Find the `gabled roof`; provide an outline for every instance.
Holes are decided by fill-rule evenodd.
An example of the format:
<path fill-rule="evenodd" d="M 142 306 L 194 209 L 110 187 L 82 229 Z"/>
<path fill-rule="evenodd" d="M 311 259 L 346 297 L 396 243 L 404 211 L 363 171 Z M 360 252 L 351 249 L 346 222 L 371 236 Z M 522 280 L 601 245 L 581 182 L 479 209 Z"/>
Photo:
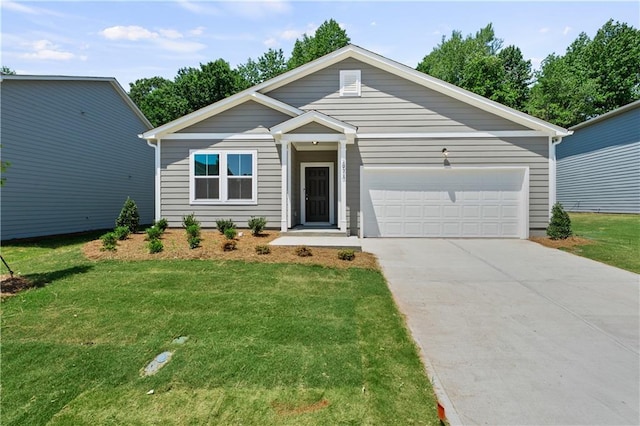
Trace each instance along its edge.
<path fill-rule="evenodd" d="M 171 133 L 246 101 L 250 95 L 262 95 L 271 100 L 274 106 L 276 102 L 285 110 L 287 106 L 295 117 L 294 111 L 301 111 L 291 106 L 265 96 L 271 91 L 349 58 L 355 59 L 458 100 L 534 130 L 540 131 L 551 136 L 566 136 L 572 134 L 568 130 L 503 105 L 441 80 L 428 75 L 404 65 L 381 56 L 355 45 L 348 45 L 313 61 L 252 87 L 202 109 L 145 133 L 141 136 L 146 139 L 153 139 L 164 134 Z"/>
<path fill-rule="evenodd" d="M 304 111 L 260 93 L 255 92 L 250 89 L 243 91 L 210 105 L 193 112 L 142 134 L 141 137 L 145 139 L 157 139 L 169 133 L 174 133 L 201 121 L 211 117 L 248 101 L 254 101 L 268 107 L 293 117 L 303 114 Z"/>
<path fill-rule="evenodd" d="M 324 126 L 339 132 L 350 135 L 355 135 L 357 128 L 354 126 L 314 110 L 312 110 L 270 128 L 271 134 L 286 133 L 313 122 Z"/>
<path fill-rule="evenodd" d="M 138 107 L 131 99 L 123 88 L 115 78 L 111 77 L 72 76 L 31 75 L 8 75 L 2 74 L 0 77 L 0 84 L 5 80 L 12 81 L 77 81 L 100 82 L 107 82 L 111 84 L 119 95 L 121 96 L 129 108 L 134 112 L 147 128 L 151 129 L 153 126 Z"/>
<path fill-rule="evenodd" d="M 595 117 L 573 126 L 568 129 L 572 130 L 577 130 L 591 125 L 610 118 L 636 108 L 640 107 L 640 99 L 623 106 L 603 114 L 599 116 Z"/>

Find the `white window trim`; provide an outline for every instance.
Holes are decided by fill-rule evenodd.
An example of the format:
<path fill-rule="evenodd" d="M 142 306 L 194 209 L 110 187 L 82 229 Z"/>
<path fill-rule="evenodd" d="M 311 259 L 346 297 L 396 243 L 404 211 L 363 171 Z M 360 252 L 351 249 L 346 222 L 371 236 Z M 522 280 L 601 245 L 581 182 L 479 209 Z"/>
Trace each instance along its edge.
<path fill-rule="evenodd" d="M 361 97 L 361 70 L 340 70 L 340 97 Z M 345 78 L 351 75 L 355 75 L 356 79 L 356 92 L 349 91 L 345 91 Z"/>
<path fill-rule="evenodd" d="M 190 205 L 258 205 L 258 185 L 257 150 L 219 150 L 208 149 L 204 150 L 189 150 L 189 197 Z M 195 154 L 218 154 L 220 157 L 220 167 L 221 173 L 219 174 L 220 190 L 220 200 L 197 200 L 195 197 L 195 181 L 194 158 Z M 227 155 L 232 154 L 252 154 L 252 194 L 253 198 L 249 200 L 227 200 L 228 195 L 227 193 L 228 187 L 227 183 L 228 177 L 226 173 L 227 167 Z"/>

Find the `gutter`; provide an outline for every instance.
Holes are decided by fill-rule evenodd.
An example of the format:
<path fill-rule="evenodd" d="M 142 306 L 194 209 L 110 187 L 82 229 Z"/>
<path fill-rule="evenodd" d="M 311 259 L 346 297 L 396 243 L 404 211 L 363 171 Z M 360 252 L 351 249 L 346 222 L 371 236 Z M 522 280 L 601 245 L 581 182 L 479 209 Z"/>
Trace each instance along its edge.
<path fill-rule="evenodd" d="M 147 145 L 154 149 L 155 165 L 155 170 L 154 175 L 155 179 L 154 186 L 154 221 L 158 221 L 161 217 L 160 190 L 160 140 L 157 138 L 156 143 L 152 143 L 148 138 L 146 141 Z M 137 136 L 142 139 L 145 139 L 142 133 Z"/>

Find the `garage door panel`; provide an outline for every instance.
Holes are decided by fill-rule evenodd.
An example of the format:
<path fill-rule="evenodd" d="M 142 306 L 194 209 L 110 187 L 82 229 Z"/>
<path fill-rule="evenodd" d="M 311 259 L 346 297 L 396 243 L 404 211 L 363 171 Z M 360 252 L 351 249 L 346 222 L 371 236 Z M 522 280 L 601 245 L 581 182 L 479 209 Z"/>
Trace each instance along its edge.
<path fill-rule="evenodd" d="M 365 167 L 363 177 L 363 198 L 364 236 L 423 237 L 521 237 L 526 212 L 522 211 L 528 193 L 524 194 L 525 169 L 498 170 L 494 169 L 427 169 L 369 170 Z"/>

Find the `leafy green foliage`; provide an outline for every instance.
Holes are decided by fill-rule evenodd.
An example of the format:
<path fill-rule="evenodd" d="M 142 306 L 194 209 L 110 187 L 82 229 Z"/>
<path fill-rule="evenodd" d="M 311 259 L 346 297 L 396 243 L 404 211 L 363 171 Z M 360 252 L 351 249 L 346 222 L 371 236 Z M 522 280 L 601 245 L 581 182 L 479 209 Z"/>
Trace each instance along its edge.
<path fill-rule="evenodd" d="M 255 61 L 249 58 L 246 63 L 238 66 L 237 71 L 245 83 L 245 87 L 249 87 L 255 85 L 272 78 L 287 71 L 287 63 L 282 49 L 275 50 L 271 48 Z"/>
<path fill-rule="evenodd" d="M 313 36 L 303 35 L 302 39 L 297 39 L 294 45 L 291 57 L 287 63 L 288 68 L 292 69 L 314 60 L 343 47 L 350 43 L 350 39 L 347 34 L 333 18 L 324 22 L 318 28 Z"/>
<path fill-rule="evenodd" d="M 153 224 L 162 231 L 164 232 L 167 228 L 168 227 L 168 223 L 167 219 L 163 218 L 160 219 Z"/>
<path fill-rule="evenodd" d="M 2 174 L 3 175 L 11 164 L 10 162 L 2 160 L 0 160 L 0 174 Z M 0 179 L 0 187 L 4 186 L 6 179 L 4 176 L 1 176 Z M 0 147 L 1 149 L 1 144 Z"/>
<path fill-rule="evenodd" d="M 356 258 L 355 257 L 355 251 L 351 249 L 341 249 L 343 250 L 339 250 L 337 254 L 339 259 L 342 260 L 351 261 Z"/>
<path fill-rule="evenodd" d="M 216 220 L 216 227 L 221 234 L 225 234 L 225 231 L 230 228 L 236 228 L 236 224 L 231 220 L 233 219 L 218 219 L 220 220 Z"/>
<path fill-rule="evenodd" d="M 493 100 L 515 108 L 522 109 L 527 101 L 532 75 L 530 61 L 525 61 L 519 48 L 515 46 L 509 46 L 501 50 L 502 46 L 502 40 L 496 37 L 491 23 L 474 34 L 463 37 L 461 31 L 453 31 L 448 41 L 443 35 L 442 42 L 431 51 L 418 65 L 418 70 Z"/>
<path fill-rule="evenodd" d="M 193 225 L 198 225 L 198 227 L 200 226 L 200 222 L 195 218 L 195 214 L 191 212 L 191 214 L 184 216 L 182 221 L 184 229 L 185 228 L 186 229 Z"/>
<path fill-rule="evenodd" d="M 556 202 L 552 208 L 552 216 L 546 232 L 551 239 L 566 239 L 572 235 L 571 220 L 568 214 L 564 209 L 560 202 Z"/>
<path fill-rule="evenodd" d="M 104 251 L 105 250 L 112 251 L 115 251 L 117 247 L 117 240 L 118 240 L 117 236 L 115 232 L 110 232 L 103 234 L 100 238 L 102 242 Z"/>
<path fill-rule="evenodd" d="M 252 235 L 256 236 L 260 235 L 265 228 L 267 223 L 267 219 L 264 217 L 251 217 L 248 222 L 248 226 L 251 230 L 252 231 Z"/>
<path fill-rule="evenodd" d="M 192 235 L 188 236 L 188 242 L 190 249 L 194 249 L 200 246 L 201 240 L 202 239 L 198 236 L 190 236 Z"/>
<path fill-rule="evenodd" d="M 237 235 L 237 231 L 235 228 L 231 227 L 227 228 L 226 228 L 224 232 L 225 237 L 229 240 L 231 240 L 235 239 Z"/>
<path fill-rule="evenodd" d="M 137 232 L 139 225 L 140 218 L 137 206 L 134 200 L 133 200 L 128 197 L 127 198 L 115 223 L 116 227 L 124 226 L 128 227 L 131 233 Z"/>
<path fill-rule="evenodd" d="M 163 242 L 158 239 L 150 239 L 148 243 L 148 247 L 149 253 L 153 254 L 161 252 L 164 248 Z"/>
<path fill-rule="evenodd" d="M 147 228 L 145 232 L 147 234 L 146 238 L 149 242 L 155 239 L 159 239 L 162 234 L 162 230 L 155 226 L 154 226 Z"/>
<path fill-rule="evenodd" d="M 115 228 L 113 232 L 114 232 L 118 240 L 126 240 L 130 234 L 130 229 L 126 226 L 119 226 Z"/>
<path fill-rule="evenodd" d="M 256 245 L 255 248 L 256 253 L 260 255 L 264 255 L 269 254 L 271 253 L 271 249 L 269 245 L 264 245 L 260 244 L 262 245 Z"/>
<path fill-rule="evenodd" d="M 592 41 L 584 32 L 568 47 L 564 56 L 551 54 L 543 61 L 541 69 L 536 75 L 537 81 L 531 91 L 531 99 L 527 106 L 528 113 L 561 126 L 569 127 L 629 103 L 640 98 L 640 72 L 638 66 L 640 62 L 640 31 L 628 25 L 609 20 L 597 33 Z"/>
<path fill-rule="evenodd" d="M 305 246 L 299 246 L 295 248 L 295 252 L 297 256 L 301 257 L 305 257 L 312 256 L 312 251 L 309 247 Z"/>
<path fill-rule="evenodd" d="M 199 223 L 195 223 L 188 226 L 187 225 L 186 231 L 187 235 L 191 237 L 197 237 L 201 235 L 201 228 Z"/>
<path fill-rule="evenodd" d="M 0 74 L 5 75 L 15 75 L 16 73 L 14 70 L 6 66 L 2 66 L 0 69 Z"/>

